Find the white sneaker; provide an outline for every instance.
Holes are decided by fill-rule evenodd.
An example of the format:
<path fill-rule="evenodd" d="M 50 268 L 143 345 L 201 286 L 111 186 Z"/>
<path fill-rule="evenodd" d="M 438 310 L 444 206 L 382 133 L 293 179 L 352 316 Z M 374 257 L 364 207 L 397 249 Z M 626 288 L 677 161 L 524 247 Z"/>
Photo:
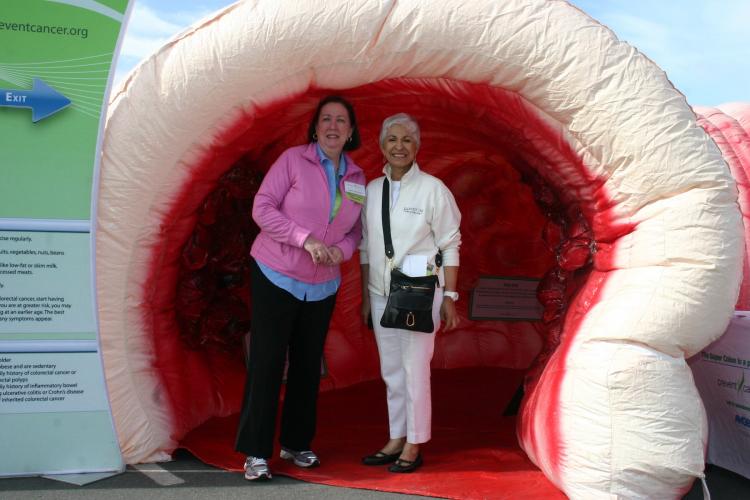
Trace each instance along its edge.
<path fill-rule="evenodd" d="M 245 462 L 245 479 L 250 480 L 266 480 L 272 478 L 266 459 L 262 458 L 248 456 Z"/>
<path fill-rule="evenodd" d="M 280 454 L 280 458 L 293 461 L 294 464 L 299 467 L 306 468 L 315 467 L 320 465 L 319 459 L 315 453 L 309 450 L 303 451 L 296 451 L 282 447 Z"/>

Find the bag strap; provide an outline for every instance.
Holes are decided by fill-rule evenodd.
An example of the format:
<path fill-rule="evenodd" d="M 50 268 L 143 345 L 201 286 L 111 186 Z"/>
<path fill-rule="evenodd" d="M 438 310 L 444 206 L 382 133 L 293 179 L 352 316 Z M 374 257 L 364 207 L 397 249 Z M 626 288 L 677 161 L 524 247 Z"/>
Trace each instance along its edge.
<path fill-rule="evenodd" d="M 389 211 L 390 213 L 390 206 L 389 181 L 386 175 L 384 179 L 382 195 L 382 211 L 381 215 L 386 256 L 391 262 L 394 256 L 394 250 L 391 237 Z"/>

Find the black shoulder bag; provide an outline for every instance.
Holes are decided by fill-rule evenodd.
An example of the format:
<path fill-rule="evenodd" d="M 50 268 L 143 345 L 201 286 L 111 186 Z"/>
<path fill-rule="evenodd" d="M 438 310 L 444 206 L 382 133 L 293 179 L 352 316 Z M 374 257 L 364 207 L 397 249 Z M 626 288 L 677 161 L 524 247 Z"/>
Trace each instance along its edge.
<path fill-rule="evenodd" d="M 436 275 L 419 277 L 411 277 L 392 267 L 389 294 L 386 307 L 380 322 L 381 326 L 388 328 L 396 328 L 427 333 L 434 333 L 434 323 L 432 317 L 432 311 L 434 296 L 438 280 Z M 391 263 L 394 255 L 390 229 L 390 207 L 389 182 L 386 176 L 384 180 L 382 196 L 382 222 L 386 256 Z"/>

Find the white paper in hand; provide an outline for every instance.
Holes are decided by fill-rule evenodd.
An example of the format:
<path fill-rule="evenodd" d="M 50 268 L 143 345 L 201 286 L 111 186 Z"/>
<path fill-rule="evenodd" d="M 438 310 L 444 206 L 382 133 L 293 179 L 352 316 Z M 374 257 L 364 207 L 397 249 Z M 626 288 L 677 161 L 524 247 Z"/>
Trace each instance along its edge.
<path fill-rule="evenodd" d="M 413 277 L 421 277 L 427 275 L 428 256 L 424 255 L 406 255 L 402 263 L 401 270 L 404 274 Z"/>

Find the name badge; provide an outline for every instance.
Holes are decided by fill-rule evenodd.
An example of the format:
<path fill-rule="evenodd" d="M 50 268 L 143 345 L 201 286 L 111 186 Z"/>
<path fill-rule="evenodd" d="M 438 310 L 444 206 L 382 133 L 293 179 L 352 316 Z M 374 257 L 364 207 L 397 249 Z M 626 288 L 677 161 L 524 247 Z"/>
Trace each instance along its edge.
<path fill-rule="evenodd" d="M 344 184 L 345 193 L 348 198 L 354 202 L 361 204 L 363 204 L 365 200 L 365 195 L 366 193 L 364 185 L 355 183 L 353 182 L 345 181 Z"/>

